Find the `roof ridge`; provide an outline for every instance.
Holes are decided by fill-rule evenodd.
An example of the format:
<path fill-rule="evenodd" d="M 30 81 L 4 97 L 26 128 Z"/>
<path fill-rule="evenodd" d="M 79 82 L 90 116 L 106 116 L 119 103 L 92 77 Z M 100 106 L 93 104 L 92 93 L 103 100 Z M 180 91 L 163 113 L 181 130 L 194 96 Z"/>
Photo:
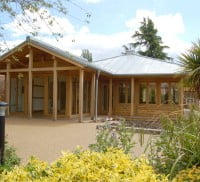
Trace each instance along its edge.
<path fill-rule="evenodd" d="M 94 61 L 93 62 L 93 63 L 97 62 L 104 61 L 115 58 L 123 56 L 126 56 L 122 54 L 122 55 L 115 56 L 107 58 L 101 59 Z"/>
<path fill-rule="evenodd" d="M 63 53 L 68 54 L 68 56 L 74 57 L 82 60 L 83 61 L 88 62 L 87 59 L 84 58 L 80 56 L 73 54 L 68 51 L 55 46 L 53 46 L 53 45 L 43 41 L 30 36 L 27 36 L 26 39 L 27 43 L 28 42 L 34 41 L 45 45 L 49 47 L 51 47 L 51 48 L 56 50 L 56 49 L 63 52 Z"/>
<path fill-rule="evenodd" d="M 177 65 L 179 64 L 172 62 L 165 60 L 164 60 L 157 58 L 150 57 L 142 55 L 136 53 L 132 53 L 132 55 L 136 55 L 136 56 L 145 58 L 155 60 L 161 62 L 163 62 Z M 130 55 L 131 55 L 131 54 L 130 53 Z"/>
<path fill-rule="evenodd" d="M 146 58 L 147 59 L 151 59 L 156 61 L 163 62 L 175 65 L 180 65 L 178 63 L 172 62 L 165 60 L 163 60 L 156 58 L 146 56 L 135 53 L 130 53 L 132 54 L 122 54 L 120 55 L 107 58 L 98 60 L 93 62 L 97 62 L 104 61 L 111 59 L 123 56 L 135 56 L 133 55 L 140 57 Z"/>

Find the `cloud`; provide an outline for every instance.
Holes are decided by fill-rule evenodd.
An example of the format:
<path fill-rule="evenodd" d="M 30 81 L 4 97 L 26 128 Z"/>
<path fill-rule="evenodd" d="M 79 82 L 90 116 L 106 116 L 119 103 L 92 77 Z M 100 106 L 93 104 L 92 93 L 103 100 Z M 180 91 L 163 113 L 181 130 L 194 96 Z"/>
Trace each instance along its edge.
<path fill-rule="evenodd" d="M 129 20 L 125 23 L 127 27 L 128 28 L 133 32 L 139 28 L 140 26 L 140 22 L 142 22 L 144 17 L 149 17 L 154 23 L 155 27 L 158 31 L 158 34 L 161 35 L 163 42 L 171 48 L 166 51 L 172 55 L 179 54 L 183 51 L 187 49 L 190 45 L 189 43 L 182 40 L 179 36 L 183 34 L 185 30 L 184 23 L 182 16 L 180 13 L 161 15 L 157 15 L 156 12 L 147 10 L 137 10 L 136 12 L 136 16 Z"/>
<path fill-rule="evenodd" d="M 102 34 L 91 32 L 88 25 L 84 25 L 78 28 L 73 25 L 67 18 L 58 17 L 56 16 L 54 17 L 56 21 L 62 27 L 58 27 L 56 24 L 51 27 L 54 31 L 60 32 L 63 34 L 63 38 L 59 40 L 59 42 L 56 41 L 51 32 L 44 24 L 41 20 L 38 23 L 41 27 L 39 31 L 40 33 L 38 39 L 49 43 L 60 48 L 80 56 L 82 49 L 88 49 L 92 52 L 94 60 L 102 59 L 113 56 L 120 55 L 123 50 L 122 46 L 129 43 L 134 41 L 131 38 L 131 36 L 135 30 L 139 28 L 140 24 L 144 17 L 150 17 L 154 22 L 158 32 L 162 37 L 164 44 L 170 47 L 167 51 L 170 55 L 174 57 L 187 49 L 191 45 L 186 42 L 182 40 L 179 36 L 184 33 L 184 24 L 183 19 L 180 13 L 161 15 L 157 15 L 154 11 L 144 10 L 136 10 L 136 16 L 126 21 L 124 25 L 124 31 L 111 34 Z M 6 25 L 6 28 L 12 32 L 13 39 L 18 39 L 18 36 L 24 36 L 27 32 L 19 30 L 16 26 L 16 19 L 14 21 Z M 28 25 L 23 25 L 28 29 Z M 10 41 L 9 44 L 13 44 Z"/>
<path fill-rule="evenodd" d="M 54 20 L 51 26 L 49 26 L 48 20 L 52 20 L 50 19 L 48 18 L 50 14 L 48 10 L 45 9 L 41 9 L 38 13 L 31 13 L 31 12 L 27 10 L 24 12 L 28 15 L 25 17 L 31 17 L 32 22 L 33 21 L 36 20 L 34 23 L 30 22 L 23 22 L 24 19 L 24 16 L 20 14 L 16 16 L 15 20 L 12 22 L 4 25 L 4 28 L 13 32 L 12 36 L 16 37 L 21 36 L 28 33 L 28 32 L 32 32 L 34 29 L 35 28 L 39 34 L 48 35 L 52 35 L 52 31 L 58 33 L 62 33 L 63 35 L 67 34 L 71 34 L 75 32 L 74 27 L 67 18 L 52 16 L 52 19 L 54 19 Z M 42 20 L 40 17 L 41 13 L 44 18 Z M 22 25 L 19 25 L 19 21 L 24 23 L 20 24 Z"/>
<path fill-rule="evenodd" d="M 181 33 L 181 34 L 184 33 L 184 26 L 183 19 L 180 13 L 171 14 L 163 15 L 156 15 L 156 12 L 147 10 L 137 10 L 136 12 L 136 16 L 133 18 L 127 21 L 126 24 L 127 27 L 133 30 L 135 30 L 140 27 L 140 22 L 142 21 L 144 17 L 148 17 L 153 20 L 155 26 L 158 30 L 161 33 L 165 33 L 169 34 L 174 35 Z"/>

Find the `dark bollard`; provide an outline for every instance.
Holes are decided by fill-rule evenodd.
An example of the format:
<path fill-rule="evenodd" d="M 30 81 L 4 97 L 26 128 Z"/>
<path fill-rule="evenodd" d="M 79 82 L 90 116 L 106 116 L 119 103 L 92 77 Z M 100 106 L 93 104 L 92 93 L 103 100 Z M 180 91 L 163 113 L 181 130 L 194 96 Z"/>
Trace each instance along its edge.
<path fill-rule="evenodd" d="M 5 112 L 8 105 L 8 104 L 4 102 L 0 102 L 0 165 L 4 164 L 4 158 L 5 142 Z"/>

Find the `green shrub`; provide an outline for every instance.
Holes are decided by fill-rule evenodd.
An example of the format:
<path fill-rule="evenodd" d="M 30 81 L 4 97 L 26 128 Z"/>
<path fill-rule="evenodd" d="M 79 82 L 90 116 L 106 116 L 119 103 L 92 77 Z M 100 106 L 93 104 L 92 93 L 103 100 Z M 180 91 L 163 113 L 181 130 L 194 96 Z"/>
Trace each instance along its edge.
<path fill-rule="evenodd" d="M 164 182 L 168 180 L 165 175 L 156 174 L 152 167 L 150 166 L 148 161 L 143 157 L 138 159 L 132 160 L 130 156 L 126 154 L 122 151 L 114 149 L 107 149 L 107 151 L 103 153 L 93 152 L 88 150 L 86 151 L 80 151 L 76 154 L 68 152 L 63 153 L 63 156 L 59 158 L 53 163 L 51 165 L 45 162 L 39 160 L 35 158 L 31 158 L 27 166 L 15 167 L 12 171 L 8 172 L 4 171 L 0 177 L 0 181 L 9 182 L 17 181 L 20 182 L 38 181 L 50 182 L 48 181 L 57 182 L 59 181 L 64 182 L 103 182 L 134 182 L 132 181 L 141 182 Z"/>
<path fill-rule="evenodd" d="M 2 165 L 0 165 L 0 173 L 4 170 L 10 170 L 15 166 L 20 164 L 20 159 L 17 155 L 16 153 L 16 149 L 12 146 L 9 146 L 7 142 L 5 145 L 4 160 L 4 164 Z"/>
<path fill-rule="evenodd" d="M 159 137 L 158 137 L 153 141 L 151 143 L 149 159 L 151 163 L 156 169 L 158 171 L 166 174 L 170 174 L 171 178 L 177 174 L 181 170 L 189 168 L 195 165 L 200 166 L 200 116 L 192 112 L 187 118 L 181 117 L 174 121 L 173 121 L 168 118 L 162 120 L 164 130 Z"/>
<path fill-rule="evenodd" d="M 96 143 L 94 144 L 90 144 L 89 147 L 92 150 L 98 152 L 106 152 L 108 147 L 109 149 L 110 147 L 114 148 L 117 148 L 122 150 L 127 154 L 129 153 L 134 146 L 135 142 L 132 141 L 134 134 L 133 128 L 127 128 L 124 120 L 122 120 L 119 125 L 116 125 L 116 127 L 111 127 L 107 121 L 103 126 L 97 128 Z"/>

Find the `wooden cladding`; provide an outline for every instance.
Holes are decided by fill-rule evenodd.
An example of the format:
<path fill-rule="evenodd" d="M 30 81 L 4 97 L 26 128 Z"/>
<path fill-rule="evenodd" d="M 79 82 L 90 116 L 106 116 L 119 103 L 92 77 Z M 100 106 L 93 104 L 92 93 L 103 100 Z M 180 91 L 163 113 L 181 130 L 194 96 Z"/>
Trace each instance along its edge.
<path fill-rule="evenodd" d="M 181 96 L 181 91 L 177 84 L 179 80 L 172 78 L 164 78 L 160 79 L 155 77 L 156 78 L 146 79 L 144 78 L 140 79 L 134 78 L 130 78 L 122 79 L 112 78 L 112 82 L 107 79 L 107 81 L 100 80 L 100 84 L 101 84 L 99 96 L 100 101 L 99 110 L 99 114 L 106 114 L 105 109 L 102 109 L 104 105 L 109 106 L 110 97 L 105 97 L 105 92 L 104 86 L 106 83 L 108 89 L 112 83 L 112 115 L 131 116 L 153 116 L 157 115 L 168 114 L 172 112 L 180 113 L 181 107 L 181 102 L 180 104 Z M 102 86 L 101 82 L 105 83 Z M 106 92 L 109 92 L 109 88 L 108 90 Z"/>

